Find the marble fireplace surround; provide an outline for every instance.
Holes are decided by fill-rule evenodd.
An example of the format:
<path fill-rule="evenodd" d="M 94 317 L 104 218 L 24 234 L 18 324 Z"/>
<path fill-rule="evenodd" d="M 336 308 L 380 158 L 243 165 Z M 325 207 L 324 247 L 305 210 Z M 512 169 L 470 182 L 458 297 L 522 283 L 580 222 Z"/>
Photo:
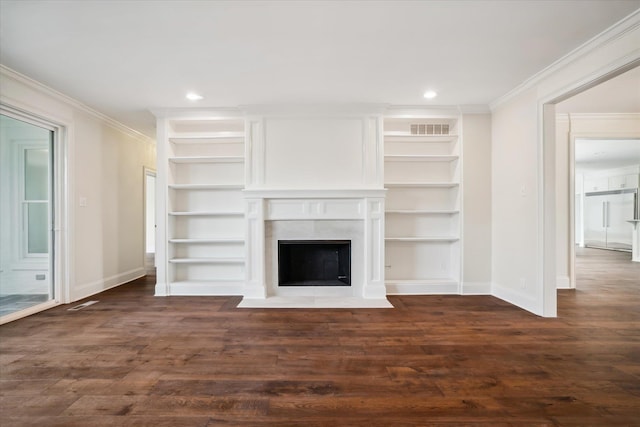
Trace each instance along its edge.
<path fill-rule="evenodd" d="M 246 283 L 244 297 L 239 307 L 296 308 L 386 308 L 393 307 L 386 298 L 384 279 L 384 190 L 370 189 L 353 190 L 245 190 L 246 252 Z M 280 287 L 277 283 L 278 271 L 277 248 L 278 240 L 351 240 L 352 249 L 351 260 L 352 281 L 350 287 L 308 286 Z"/>

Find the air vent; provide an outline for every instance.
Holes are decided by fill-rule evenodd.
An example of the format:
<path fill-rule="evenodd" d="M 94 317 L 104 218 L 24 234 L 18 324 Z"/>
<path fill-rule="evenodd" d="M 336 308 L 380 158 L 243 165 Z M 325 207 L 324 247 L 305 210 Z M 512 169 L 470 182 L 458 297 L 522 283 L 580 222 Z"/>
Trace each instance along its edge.
<path fill-rule="evenodd" d="M 449 135 L 449 124 L 411 124 L 410 126 L 411 134 L 414 135 Z"/>
<path fill-rule="evenodd" d="M 68 311 L 78 311 L 83 309 L 89 306 L 99 302 L 100 301 L 88 301 L 84 303 L 83 303 L 68 309 Z"/>

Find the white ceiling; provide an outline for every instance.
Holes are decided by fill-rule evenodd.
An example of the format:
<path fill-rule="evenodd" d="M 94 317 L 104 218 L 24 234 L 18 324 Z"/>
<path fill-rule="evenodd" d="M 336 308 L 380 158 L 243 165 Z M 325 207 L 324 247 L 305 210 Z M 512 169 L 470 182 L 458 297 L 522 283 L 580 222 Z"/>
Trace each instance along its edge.
<path fill-rule="evenodd" d="M 635 166 L 640 165 L 640 140 L 636 139 L 576 139 L 575 153 L 576 171 L 581 172 L 619 168 L 629 166 Z"/>
<path fill-rule="evenodd" d="M 0 0 L 0 62 L 80 101 L 147 135 L 154 136 L 154 119 L 147 109 L 157 107 L 207 107 L 290 102 L 315 103 L 388 103 L 402 105 L 486 105 L 640 7 L 640 0 L 420 1 L 112 1 Z M 183 98 L 190 89 L 206 97 L 195 105 Z M 421 94 L 430 87 L 441 94 L 433 101 L 426 101 Z"/>

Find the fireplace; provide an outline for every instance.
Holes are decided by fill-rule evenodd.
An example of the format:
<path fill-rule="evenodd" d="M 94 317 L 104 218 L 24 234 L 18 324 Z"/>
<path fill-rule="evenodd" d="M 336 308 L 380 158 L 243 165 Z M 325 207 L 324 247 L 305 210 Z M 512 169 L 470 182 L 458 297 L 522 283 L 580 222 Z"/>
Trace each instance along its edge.
<path fill-rule="evenodd" d="M 278 286 L 351 286 L 351 240 L 278 240 Z"/>
<path fill-rule="evenodd" d="M 384 190 L 372 189 L 343 190 L 339 189 L 319 190 L 252 189 L 244 191 L 246 202 L 245 218 L 247 227 L 247 278 L 243 300 L 239 307 L 392 307 L 385 297 L 384 270 Z"/>

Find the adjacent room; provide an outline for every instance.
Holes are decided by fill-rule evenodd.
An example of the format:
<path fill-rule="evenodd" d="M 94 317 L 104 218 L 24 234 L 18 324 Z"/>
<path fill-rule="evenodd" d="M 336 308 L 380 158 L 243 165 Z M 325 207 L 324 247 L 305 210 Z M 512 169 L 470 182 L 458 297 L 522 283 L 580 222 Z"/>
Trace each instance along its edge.
<path fill-rule="evenodd" d="M 285 1 L 165 0 L 0 0 L 0 406 L 4 425 L 19 426 L 365 426 L 634 426 L 640 418 L 640 196 L 640 0 Z"/>

